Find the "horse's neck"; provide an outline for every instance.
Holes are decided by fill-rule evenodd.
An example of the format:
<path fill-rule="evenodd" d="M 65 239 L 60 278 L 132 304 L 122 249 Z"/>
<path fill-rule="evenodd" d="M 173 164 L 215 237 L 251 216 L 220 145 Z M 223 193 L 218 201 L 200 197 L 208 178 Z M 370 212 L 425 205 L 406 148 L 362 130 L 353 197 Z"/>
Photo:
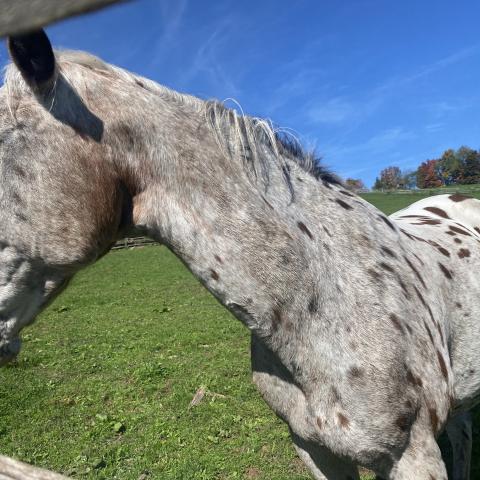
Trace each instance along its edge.
<path fill-rule="evenodd" d="M 251 180 L 241 159 L 227 159 L 207 129 L 197 137 L 184 128 L 182 138 L 167 151 L 160 169 L 161 177 L 155 179 L 134 207 L 134 220 L 154 237 L 168 246 L 215 296 L 253 329 L 265 334 L 275 326 L 287 310 L 295 309 L 299 300 L 313 309 L 319 301 L 318 282 L 327 275 L 331 276 L 337 258 L 352 256 L 355 246 L 338 238 L 352 238 L 352 230 L 362 222 L 359 218 L 366 207 L 354 204 L 360 200 L 343 195 L 338 187 L 324 185 L 291 160 L 284 160 L 290 165 L 290 179 L 285 179 L 285 172 L 270 158 L 269 183 L 266 189 L 261 179 Z M 192 133 L 199 126 L 192 125 Z M 176 142 L 172 135 L 170 142 Z"/>

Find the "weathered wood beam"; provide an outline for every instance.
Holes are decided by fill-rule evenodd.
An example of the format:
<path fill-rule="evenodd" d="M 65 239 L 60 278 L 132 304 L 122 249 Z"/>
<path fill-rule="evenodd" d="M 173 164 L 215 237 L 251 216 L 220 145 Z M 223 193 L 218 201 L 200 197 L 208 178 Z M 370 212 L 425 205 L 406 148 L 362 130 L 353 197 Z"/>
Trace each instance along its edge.
<path fill-rule="evenodd" d="M 12 35 L 26 32 L 37 29 L 64 18 L 92 11 L 125 0 L 0 0 L 0 36 Z"/>
<path fill-rule="evenodd" d="M 37 468 L 16 460 L 0 455 L 0 480 L 68 480 L 68 478 L 53 472 L 46 470 Z"/>

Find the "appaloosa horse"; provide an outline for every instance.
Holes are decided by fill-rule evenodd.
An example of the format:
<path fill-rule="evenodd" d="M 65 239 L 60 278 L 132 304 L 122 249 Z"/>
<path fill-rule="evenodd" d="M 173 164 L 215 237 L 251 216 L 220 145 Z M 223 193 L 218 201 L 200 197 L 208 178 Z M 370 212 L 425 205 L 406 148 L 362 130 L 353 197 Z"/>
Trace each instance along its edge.
<path fill-rule="evenodd" d="M 267 403 L 289 426 L 296 449 L 316 479 L 359 479 L 357 465 L 366 466 L 385 479 L 445 480 L 447 475 L 435 437 L 447 426 L 456 458 L 454 479 L 468 479 L 471 432 L 467 411 L 478 400 L 480 389 L 480 274 L 480 202 L 459 195 L 443 196 L 423 200 L 389 219 L 362 199 L 345 190 L 340 182 L 300 149 L 278 136 L 266 122 L 240 115 L 217 104 L 177 93 L 83 53 L 53 51 L 43 31 L 8 39 L 13 64 L 7 68 L 5 85 L 0 91 L 0 354 L 5 362 L 19 353 L 19 332 L 64 287 L 77 270 L 101 257 L 128 227 L 146 233 L 169 247 L 207 288 L 251 330 L 253 379 Z"/>

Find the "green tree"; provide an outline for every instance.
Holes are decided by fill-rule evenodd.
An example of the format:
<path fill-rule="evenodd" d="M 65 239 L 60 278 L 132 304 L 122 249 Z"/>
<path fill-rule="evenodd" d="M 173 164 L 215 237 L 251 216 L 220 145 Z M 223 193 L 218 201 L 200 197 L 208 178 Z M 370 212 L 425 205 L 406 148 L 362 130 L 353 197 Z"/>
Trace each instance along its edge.
<path fill-rule="evenodd" d="M 462 164 L 459 158 L 456 153 L 453 149 L 447 149 L 442 155 L 442 156 L 435 165 L 435 169 L 438 176 L 442 181 L 443 184 L 448 185 L 458 183 L 460 177 L 462 173 Z"/>
<path fill-rule="evenodd" d="M 461 164 L 461 172 L 459 178 L 459 183 L 464 184 L 474 184 L 480 182 L 480 157 L 479 152 L 465 146 L 463 146 L 457 150 L 456 155 L 459 160 Z"/>
<path fill-rule="evenodd" d="M 377 176 L 375 182 L 373 186 L 373 190 L 383 190 L 385 188 L 380 178 L 378 177 Z"/>
<path fill-rule="evenodd" d="M 417 170 L 407 170 L 402 172 L 401 181 L 400 187 L 404 189 L 413 189 L 416 187 L 417 179 Z"/>
<path fill-rule="evenodd" d="M 345 182 L 345 183 L 349 190 L 356 191 L 365 189 L 365 185 L 361 179 L 357 179 L 347 178 Z"/>
<path fill-rule="evenodd" d="M 400 186 L 402 176 L 400 168 L 396 166 L 390 166 L 383 169 L 380 173 L 380 180 L 382 184 L 384 189 L 396 189 Z"/>

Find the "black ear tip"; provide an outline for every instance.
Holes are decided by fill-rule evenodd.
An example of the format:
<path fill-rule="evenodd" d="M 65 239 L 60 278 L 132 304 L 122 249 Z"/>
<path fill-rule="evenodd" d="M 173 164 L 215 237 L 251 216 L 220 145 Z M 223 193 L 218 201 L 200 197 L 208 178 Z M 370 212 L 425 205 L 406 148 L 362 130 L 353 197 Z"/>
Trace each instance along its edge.
<path fill-rule="evenodd" d="M 38 88 L 53 78 L 55 70 L 55 59 L 51 44 L 44 30 L 43 29 L 34 32 L 13 36 L 8 38 L 8 46 L 12 59 L 21 72 L 27 82 L 31 85 Z"/>

